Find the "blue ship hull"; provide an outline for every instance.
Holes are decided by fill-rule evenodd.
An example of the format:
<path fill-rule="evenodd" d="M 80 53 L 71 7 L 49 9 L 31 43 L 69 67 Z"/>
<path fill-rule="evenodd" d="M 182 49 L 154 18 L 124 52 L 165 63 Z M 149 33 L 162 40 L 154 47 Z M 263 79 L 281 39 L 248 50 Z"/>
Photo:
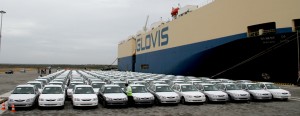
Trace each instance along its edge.
<path fill-rule="evenodd" d="M 177 47 L 128 57 L 118 59 L 118 64 L 119 70 L 126 71 L 130 71 L 150 73 L 155 73 L 166 74 L 216 78 L 225 78 L 237 80 L 243 80 L 247 79 L 255 81 L 265 81 L 298 84 L 298 55 L 296 33 L 290 28 L 277 29 L 277 35 L 270 35 L 248 38 L 246 33 L 239 34 L 207 41 Z M 146 64 L 148 65 L 147 69 L 143 69 L 140 65 Z"/>

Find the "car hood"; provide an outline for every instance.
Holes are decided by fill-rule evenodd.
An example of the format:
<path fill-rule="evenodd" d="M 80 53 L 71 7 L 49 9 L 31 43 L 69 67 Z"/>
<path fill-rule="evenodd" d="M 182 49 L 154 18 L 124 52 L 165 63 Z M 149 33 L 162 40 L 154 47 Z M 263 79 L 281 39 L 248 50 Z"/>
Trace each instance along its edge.
<path fill-rule="evenodd" d="M 203 93 L 211 95 L 226 95 L 228 94 L 222 91 L 206 91 Z"/>
<path fill-rule="evenodd" d="M 18 99 L 23 100 L 24 100 L 32 98 L 36 97 L 35 96 L 35 94 L 11 94 L 9 98 L 10 99 L 15 99 L 20 100 Z"/>
<path fill-rule="evenodd" d="M 252 93 L 266 94 L 269 93 L 267 94 L 271 93 L 265 90 L 247 90 Z"/>
<path fill-rule="evenodd" d="M 94 92 L 99 92 L 100 89 L 98 88 L 93 88 Z"/>
<path fill-rule="evenodd" d="M 90 99 L 97 98 L 97 95 L 95 94 L 73 94 L 73 98 L 77 98 Z"/>
<path fill-rule="evenodd" d="M 204 94 L 200 92 L 194 91 L 196 92 L 182 92 L 183 95 L 196 96 L 204 96 Z"/>
<path fill-rule="evenodd" d="M 150 93 L 132 93 L 132 96 L 137 97 L 152 97 L 154 96 Z"/>
<path fill-rule="evenodd" d="M 111 93 L 107 94 L 104 94 L 105 97 L 112 98 L 128 98 L 126 97 L 128 96 L 123 93 Z"/>
<path fill-rule="evenodd" d="M 64 98 L 65 97 L 64 94 L 41 94 L 39 98 L 47 99 L 51 99 Z"/>
<path fill-rule="evenodd" d="M 268 89 L 267 91 L 271 92 L 272 93 L 288 93 L 290 92 L 282 89 Z"/>
<path fill-rule="evenodd" d="M 241 90 L 228 90 L 225 92 L 232 94 L 248 94 L 248 92 Z"/>
<path fill-rule="evenodd" d="M 156 94 L 160 96 L 178 96 L 178 94 L 174 92 L 157 92 Z"/>
<path fill-rule="evenodd" d="M 72 89 L 67 89 L 67 92 L 72 92 L 74 90 Z"/>

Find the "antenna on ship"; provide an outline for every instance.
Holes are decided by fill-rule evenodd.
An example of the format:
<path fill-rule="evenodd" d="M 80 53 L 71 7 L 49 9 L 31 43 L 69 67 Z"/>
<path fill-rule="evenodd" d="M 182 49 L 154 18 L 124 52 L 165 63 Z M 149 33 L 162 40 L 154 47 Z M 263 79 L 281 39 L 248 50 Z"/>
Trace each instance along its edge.
<path fill-rule="evenodd" d="M 149 17 L 149 15 L 147 15 L 147 17 L 144 28 L 142 29 L 145 31 L 147 31 L 147 25 Z"/>

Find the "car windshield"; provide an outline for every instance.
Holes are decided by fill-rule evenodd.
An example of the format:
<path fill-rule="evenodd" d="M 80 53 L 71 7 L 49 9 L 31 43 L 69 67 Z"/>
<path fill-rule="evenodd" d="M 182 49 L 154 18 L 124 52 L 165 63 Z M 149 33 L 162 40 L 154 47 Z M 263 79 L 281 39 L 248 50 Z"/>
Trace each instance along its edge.
<path fill-rule="evenodd" d="M 122 91 L 120 87 L 106 87 L 104 91 L 104 93 L 122 93 Z"/>
<path fill-rule="evenodd" d="M 281 89 L 279 87 L 273 84 L 265 84 L 268 90 L 269 89 Z"/>
<path fill-rule="evenodd" d="M 197 88 L 191 85 L 182 85 L 181 87 L 181 91 L 184 92 L 197 91 L 199 90 L 197 89 L 195 89 Z"/>
<path fill-rule="evenodd" d="M 77 94 L 94 94 L 94 91 L 92 87 L 76 87 L 76 89 L 74 93 Z"/>
<path fill-rule="evenodd" d="M 204 91 L 219 91 L 215 85 L 204 85 Z"/>
<path fill-rule="evenodd" d="M 63 94 L 63 92 L 61 88 L 62 87 L 45 87 L 42 92 L 42 94 Z"/>
<path fill-rule="evenodd" d="M 94 88 L 100 88 L 105 84 L 103 83 L 93 83 L 92 86 Z"/>
<path fill-rule="evenodd" d="M 156 92 L 173 92 L 173 90 L 168 86 L 157 86 L 156 88 Z"/>
<path fill-rule="evenodd" d="M 235 84 L 228 84 L 227 86 L 226 84 L 226 89 L 229 90 L 241 90 L 241 88 L 236 86 Z"/>
<path fill-rule="evenodd" d="M 83 83 L 71 83 L 68 88 L 70 89 L 74 89 L 75 85 L 83 85 Z"/>
<path fill-rule="evenodd" d="M 132 89 L 132 93 L 146 93 L 147 91 L 145 87 L 143 86 L 135 86 L 131 87 Z"/>
<path fill-rule="evenodd" d="M 34 94 L 34 90 L 33 87 L 17 87 L 13 92 L 13 94 Z"/>
<path fill-rule="evenodd" d="M 263 88 L 259 88 L 261 87 L 257 84 L 248 84 L 247 86 L 249 90 L 261 90 Z"/>
<path fill-rule="evenodd" d="M 40 83 L 29 83 L 27 84 L 34 85 L 38 88 L 41 89 L 42 88 Z"/>

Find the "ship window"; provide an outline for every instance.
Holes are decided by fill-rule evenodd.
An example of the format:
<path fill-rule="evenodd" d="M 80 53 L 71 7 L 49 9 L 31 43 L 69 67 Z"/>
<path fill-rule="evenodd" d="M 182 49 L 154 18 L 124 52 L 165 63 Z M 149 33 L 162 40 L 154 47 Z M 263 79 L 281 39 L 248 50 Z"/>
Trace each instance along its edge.
<path fill-rule="evenodd" d="M 300 19 L 294 19 L 293 21 L 294 23 L 294 27 L 296 33 L 296 31 L 300 32 Z"/>
<path fill-rule="evenodd" d="M 149 64 L 142 64 L 141 67 L 141 69 L 149 69 Z"/>
<path fill-rule="evenodd" d="M 248 37 L 253 37 L 265 35 L 269 35 L 276 34 L 276 23 L 274 22 L 270 22 L 268 23 L 258 24 L 256 25 L 248 26 Z"/>

